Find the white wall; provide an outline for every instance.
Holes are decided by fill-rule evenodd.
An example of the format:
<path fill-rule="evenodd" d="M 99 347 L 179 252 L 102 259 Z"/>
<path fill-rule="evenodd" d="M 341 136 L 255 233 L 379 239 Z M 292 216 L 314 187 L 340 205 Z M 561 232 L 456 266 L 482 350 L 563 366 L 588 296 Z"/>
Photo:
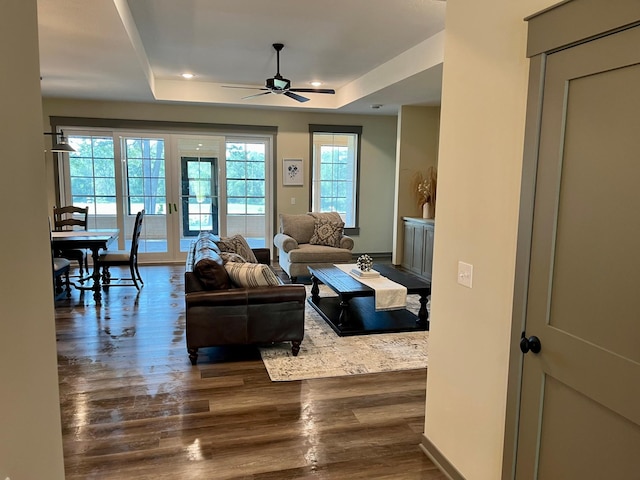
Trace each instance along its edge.
<path fill-rule="evenodd" d="M 45 126 L 49 125 L 49 116 L 66 116 L 217 123 L 226 124 L 278 126 L 276 161 L 277 165 L 277 213 L 303 213 L 309 210 L 309 182 L 305 179 L 305 185 L 300 187 L 282 186 L 281 162 L 283 158 L 303 158 L 306 177 L 309 172 L 309 124 L 350 125 L 363 125 L 361 151 L 360 228 L 360 235 L 353 238 L 355 242 L 354 252 L 369 253 L 389 253 L 392 249 L 392 226 L 393 222 L 396 133 L 396 117 L 375 115 L 344 115 L 291 111 L 272 111 L 264 109 L 240 108 L 229 108 L 168 104 L 146 104 L 119 102 L 102 102 L 44 99 L 43 104 Z M 49 204 L 55 205 L 53 168 L 47 172 L 49 183 Z M 295 197 L 296 205 L 291 205 L 291 197 Z"/>
<path fill-rule="evenodd" d="M 430 342 L 425 428 L 425 437 L 468 480 L 494 480 L 501 477 L 514 272 L 528 70 L 528 61 L 525 57 L 526 29 L 524 17 L 556 3 L 548 0 L 486 0 L 452 0 L 447 3 L 440 137 L 437 226 L 435 237 Z M 473 263 L 473 289 L 457 285 L 457 261 Z"/>
<path fill-rule="evenodd" d="M 51 253 L 47 219 L 46 196 L 40 92 L 36 0 L 23 0 L 19 2 L 3 2 L 0 18 L 0 60 L 3 70 L 0 80 L 0 136 L 3 146 L 1 158 L 0 197 L 3 207 L 3 226 L 0 230 L 0 253 L 3 271 L 0 292 L 0 479 L 64 479 L 53 305 Z"/>

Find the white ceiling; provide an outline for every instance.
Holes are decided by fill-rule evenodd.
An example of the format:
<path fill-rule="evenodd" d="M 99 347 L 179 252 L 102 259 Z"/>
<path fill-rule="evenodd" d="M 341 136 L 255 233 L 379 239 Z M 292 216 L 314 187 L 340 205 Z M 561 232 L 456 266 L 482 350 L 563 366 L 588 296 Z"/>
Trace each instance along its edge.
<path fill-rule="evenodd" d="M 40 55 L 43 96 L 80 99 L 180 102 L 229 106 L 299 109 L 345 113 L 396 114 L 400 105 L 440 105 L 445 2 L 436 0 L 324 0 L 319 2 L 293 0 L 38 0 Z M 240 98 L 259 91 L 221 87 L 225 85 L 260 87 L 276 73 L 276 55 L 272 43 L 282 43 L 286 46 L 280 55 L 280 73 L 291 81 L 293 88 L 312 88 L 310 81 L 321 80 L 324 88 L 336 89 L 336 95 L 304 93 L 311 101 L 299 103 L 282 95 L 266 95 L 244 100 Z M 186 81 L 179 75 L 184 72 L 196 74 L 195 78 Z M 370 107 L 376 104 L 384 105 L 377 110 Z"/>

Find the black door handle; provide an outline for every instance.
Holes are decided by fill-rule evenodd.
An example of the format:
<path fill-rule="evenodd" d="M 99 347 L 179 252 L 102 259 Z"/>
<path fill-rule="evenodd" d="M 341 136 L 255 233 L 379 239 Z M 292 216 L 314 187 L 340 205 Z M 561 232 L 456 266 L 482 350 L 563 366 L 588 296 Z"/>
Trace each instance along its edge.
<path fill-rule="evenodd" d="M 541 351 L 541 343 L 538 337 L 534 336 L 527 338 L 525 332 L 522 333 L 520 344 L 520 350 L 525 354 L 530 351 L 536 354 Z"/>

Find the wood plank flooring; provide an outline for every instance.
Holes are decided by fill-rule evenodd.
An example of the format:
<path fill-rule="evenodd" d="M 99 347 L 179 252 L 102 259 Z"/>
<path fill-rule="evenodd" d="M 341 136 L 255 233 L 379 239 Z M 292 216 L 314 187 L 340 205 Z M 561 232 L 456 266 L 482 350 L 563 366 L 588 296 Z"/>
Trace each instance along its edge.
<path fill-rule="evenodd" d="M 271 382 L 256 347 L 202 349 L 197 366 L 191 367 L 186 350 L 184 331 L 183 266 L 141 266 L 145 286 L 139 294 L 133 287 L 114 287 L 104 294 L 102 306 L 96 306 L 91 295 L 73 290 L 72 298 L 56 301 L 56 315 L 60 396 L 66 476 L 68 480 L 178 479 L 253 480 L 319 479 L 410 479 L 439 480 L 446 478 L 419 448 L 424 421 L 426 370 L 421 370 L 288 382 Z"/>

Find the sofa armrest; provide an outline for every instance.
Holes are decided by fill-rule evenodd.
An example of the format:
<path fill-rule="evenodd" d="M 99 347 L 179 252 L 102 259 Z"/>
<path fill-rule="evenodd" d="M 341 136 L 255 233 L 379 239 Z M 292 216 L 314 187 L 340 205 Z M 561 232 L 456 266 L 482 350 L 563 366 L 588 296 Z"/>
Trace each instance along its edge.
<path fill-rule="evenodd" d="M 225 289 L 223 290 L 206 290 L 186 293 L 185 300 L 187 309 L 199 306 L 222 306 L 247 305 L 247 298 L 246 289 Z"/>
<path fill-rule="evenodd" d="M 267 304 L 272 303 L 295 302 L 302 304 L 303 308 L 306 297 L 306 290 L 304 285 L 300 284 L 285 284 L 275 287 L 263 287 L 247 288 L 249 304 Z"/>
<path fill-rule="evenodd" d="M 288 302 L 295 302 L 304 303 L 306 296 L 306 291 L 304 285 L 298 284 L 286 284 L 288 285 L 232 289 L 212 291 L 203 291 L 188 293 L 185 296 L 187 308 L 207 306 L 211 307 L 277 303 Z"/>
<path fill-rule="evenodd" d="M 298 242 L 292 237 L 283 233 L 277 233 L 274 238 L 274 245 L 281 250 L 288 253 L 290 251 L 298 248 Z"/>
<path fill-rule="evenodd" d="M 340 248 L 351 250 L 352 250 L 354 246 L 354 242 L 352 238 L 348 236 L 344 235 L 340 238 Z"/>

